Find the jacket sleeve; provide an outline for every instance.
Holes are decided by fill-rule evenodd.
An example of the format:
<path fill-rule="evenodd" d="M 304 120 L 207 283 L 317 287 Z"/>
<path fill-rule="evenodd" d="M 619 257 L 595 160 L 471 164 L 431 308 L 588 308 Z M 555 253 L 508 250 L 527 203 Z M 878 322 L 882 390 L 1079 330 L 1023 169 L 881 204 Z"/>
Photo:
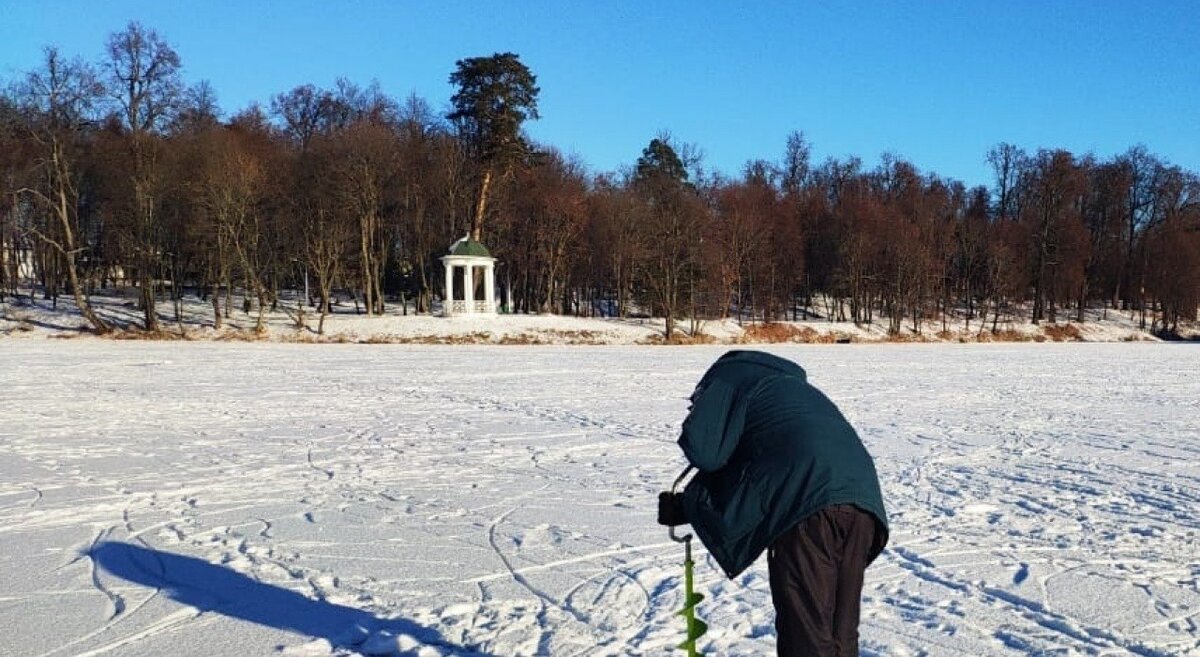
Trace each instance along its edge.
<path fill-rule="evenodd" d="M 713 472 L 724 466 L 738 445 L 744 426 L 746 410 L 746 400 L 743 395 L 738 395 L 734 387 L 716 378 L 705 387 L 694 401 L 692 410 L 684 421 L 679 443 L 689 462 L 702 472 Z"/>
<path fill-rule="evenodd" d="M 746 483 L 744 467 L 711 474 L 698 473 L 684 490 L 682 503 L 684 514 L 692 528 L 729 579 L 735 577 L 753 562 L 761 552 L 754 547 L 761 539 L 765 516 L 761 494 L 753 483 Z M 742 481 L 744 485 L 730 485 L 729 480 Z"/>

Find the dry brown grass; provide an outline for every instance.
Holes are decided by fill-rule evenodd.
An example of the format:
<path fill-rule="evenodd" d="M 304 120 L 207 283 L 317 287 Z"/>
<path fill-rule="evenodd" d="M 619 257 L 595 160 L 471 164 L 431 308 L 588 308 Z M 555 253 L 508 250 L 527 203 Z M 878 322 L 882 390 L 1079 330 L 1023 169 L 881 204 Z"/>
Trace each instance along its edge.
<path fill-rule="evenodd" d="M 164 330 L 148 331 L 139 328 L 129 327 L 131 328 L 117 329 L 104 336 L 110 339 L 122 341 L 177 341 L 191 338 L 178 332 Z"/>
<path fill-rule="evenodd" d="M 355 341 L 359 344 L 396 344 L 401 342 L 400 336 L 389 334 L 374 334 Z"/>
<path fill-rule="evenodd" d="M 293 333 L 275 336 L 274 340 L 282 343 L 299 344 L 394 344 L 403 342 L 400 337 L 389 334 L 379 334 L 362 337 L 356 335 L 343 333 L 333 333 L 322 335 L 297 331 Z"/>
<path fill-rule="evenodd" d="M 742 335 L 734 341 L 740 344 L 775 343 L 829 344 L 837 342 L 840 336 L 832 333 L 822 334 L 808 326 L 800 327 L 790 324 L 778 323 L 765 323 L 761 324 L 751 324 L 744 327 Z"/>
<path fill-rule="evenodd" d="M 374 334 L 363 337 L 353 335 L 339 334 L 324 337 L 316 336 L 306 336 L 302 341 L 321 343 L 342 343 L 384 345 L 391 344 L 447 345 L 464 344 L 487 344 L 492 342 L 491 334 L 487 332 L 476 332 L 471 334 L 451 335 L 426 335 L 406 336 L 394 334 Z"/>
<path fill-rule="evenodd" d="M 883 341 L 890 343 L 900 343 L 904 344 L 913 343 L 924 343 L 932 341 L 929 337 L 923 334 L 917 334 L 909 332 L 902 332 L 900 333 L 890 334 L 885 337 Z"/>
<path fill-rule="evenodd" d="M 527 333 L 504 335 L 499 338 L 496 343 L 500 345 L 538 345 L 549 344 L 546 340 L 537 334 Z"/>
<path fill-rule="evenodd" d="M 978 342 L 1023 342 L 1036 341 L 1035 336 L 1009 329 L 1003 329 L 996 331 L 983 331 L 975 335 Z"/>
<path fill-rule="evenodd" d="M 986 330 L 941 330 L 934 334 L 938 340 L 963 344 L 972 343 L 1017 342 L 1029 342 L 1035 338 L 1031 335 L 1022 333 L 1012 330 L 1002 330 L 994 332 Z"/>
<path fill-rule="evenodd" d="M 636 342 L 641 345 L 674 346 L 700 345 L 713 344 L 717 342 L 713 336 L 703 333 L 699 333 L 695 335 L 691 335 L 681 331 L 676 331 L 669 341 L 663 334 L 655 334 Z"/>
<path fill-rule="evenodd" d="M 953 330 L 946 329 L 936 332 L 935 337 L 939 340 L 950 342 L 956 342 L 962 344 L 993 341 L 987 335 L 973 330 Z"/>
<path fill-rule="evenodd" d="M 599 331 L 587 330 L 568 330 L 552 329 L 547 331 L 548 334 L 569 344 L 588 345 L 599 345 L 606 344 L 603 333 Z"/>
<path fill-rule="evenodd" d="M 230 342 L 260 342 L 267 341 L 270 335 L 265 332 L 257 332 L 253 330 L 233 329 L 226 329 L 215 335 L 213 339 L 217 341 Z"/>
<path fill-rule="evenodd" d="M 814 330 L 808 327 L 802 328 L 787 324 L 777 323 L 764 323 L 762 324 L 751 324 L 744 327 L 743 332 L 738 341 L 748 343 L 772 343 L 803 342 L 811 334 L 816 334 Z"/>
<path fill-rule="evenodd" d="M 996 331 L 982 331 L 974 334 L 974 341 L 981 342 L 1035 342 L 1040 343 L 1048 341 L 1060 342 L 1075 341 L 1080 342 L 1084 341 L 1083 334 L 1075 324 L 1053 324 L 1044 326 L 1041 333 L 1027 333 L 1009 329 L 1004 329 Z M 968 341 L 961 338 L 960 341 Z"/>
<path fill-rule="evenodd" d="M 492 342 L 492 337 L 490 333 L 481 331 L 468 334 L 452 335 L 438 335 L 418 336 L 414 338 L 406 338 L 403 343 L 406 344 L 427 344 L 450 345 L 477 344 L 487 344 Z"/>
<path fill-rule="evenodd" d="M 578 345 L 598 345 L 607 344 L 601 331 L 586 330 L 547 329 L 536 333 L 526 332 L 514 335 L 504 335 L 496 341 L 497 344 L 506 345 L 532 345 L 555 344 Z"/>
<path fill-rule="evenodd" d="M 1082 333 L 1076 325 L 1068 323 L 1060 325 L 1056 324 L 1048 325 L 1043 328 L 1045 335 L 1050 339 L 1056 342 L 1073 341 L 1083 341 Z"/>
<path fill-rule="evenodd" d="M 315 334 L 305 334 L 297 333 L 292 335 L 283 336 L 279 338 L 280 342 L 299 344 L 319 344 L 324 342 L 324 336 L 319 336 Z"/>

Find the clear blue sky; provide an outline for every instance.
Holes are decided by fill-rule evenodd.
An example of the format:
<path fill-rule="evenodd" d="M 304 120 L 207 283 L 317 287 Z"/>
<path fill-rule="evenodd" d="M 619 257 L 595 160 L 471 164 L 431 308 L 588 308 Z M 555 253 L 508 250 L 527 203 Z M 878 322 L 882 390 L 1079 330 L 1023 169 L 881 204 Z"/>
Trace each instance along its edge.
<path fill-rule="evenodd" d="M 180 52 L 188 82 L 209 79 L 227 113 L 307 82 L 329 87 L 339 75 L 364 84 L 375 79 L 396 98 L 415 92 L 443 111 L 453 90 L 446 81 L 458 58 L 515 51 L 539 78 L 541 120 L 528 126 L 533 137 L 579 155 L 594 172 L 633 163 L 650 139 L 663 130 L 703 148 L 707 167 L 736 175 L 749 158 L 779 159 L 788 132 L 801 129 L 813 144 L 816 159 L 857 155 L 872 167 L 886 151 L 909 159 L 922 169 L 975 184 L 992 182 L 984 152 L 1002 140 L 1027 148 L 1056 147 L 1108 157 L 1138 143 L 1186 168 L 1200 171 L 1200 1 L 1083 0 L 1067 2 L 1029 0 L 880 2 L 675 2 L 335 1 L 0 0 L 0 78 L 9 79 L 37 64 L 44 44 L 97 61 L 107 36 L 133 19 L 157 30 Z"/>

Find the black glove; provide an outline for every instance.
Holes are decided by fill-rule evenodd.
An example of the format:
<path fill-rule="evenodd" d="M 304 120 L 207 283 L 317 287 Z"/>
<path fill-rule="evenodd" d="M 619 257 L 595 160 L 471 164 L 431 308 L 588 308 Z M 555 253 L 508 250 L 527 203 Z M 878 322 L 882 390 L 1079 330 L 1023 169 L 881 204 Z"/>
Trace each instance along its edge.
<path fill-rule="evenodd" d="M 688 522 L 685 517 L 682 500 L 682 494 L 663 491 L 659 493 L 658 502 L 658 517 L 657 522 L 662 525 L 669 526 L 675 526 L 685 524 Z"/>

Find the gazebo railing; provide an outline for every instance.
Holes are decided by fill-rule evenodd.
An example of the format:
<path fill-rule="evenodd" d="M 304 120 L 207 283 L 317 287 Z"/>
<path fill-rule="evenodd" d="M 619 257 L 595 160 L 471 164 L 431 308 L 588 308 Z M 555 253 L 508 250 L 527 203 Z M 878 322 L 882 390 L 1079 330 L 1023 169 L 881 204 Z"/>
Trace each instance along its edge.
<path fill-rule="evenodd" d="M 453 315 L 466 314 L 487 314 L 496 312 L 496 307 L 494 302 L 490 302 L 486 300 L 475 300 L 471 301 L 465 300 L 454 300 L 449 303 L 449 313 Z"/>

